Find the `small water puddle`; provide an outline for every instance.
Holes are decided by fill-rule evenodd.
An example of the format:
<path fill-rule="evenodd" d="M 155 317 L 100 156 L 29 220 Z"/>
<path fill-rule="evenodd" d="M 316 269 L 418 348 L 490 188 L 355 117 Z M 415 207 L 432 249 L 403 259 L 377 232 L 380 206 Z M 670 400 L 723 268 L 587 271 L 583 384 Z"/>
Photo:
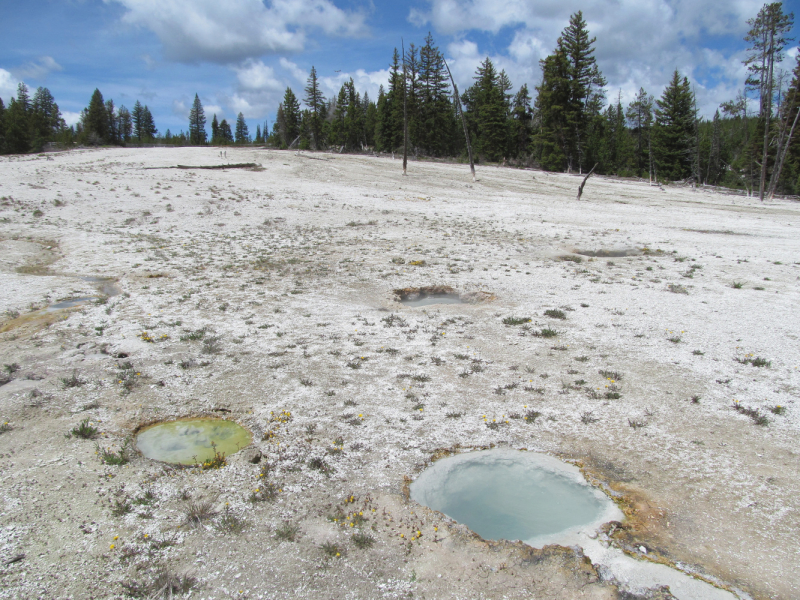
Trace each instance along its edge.
<path fill-rule="evenodd" d="M 400 300 L 401 304 L 411 307 L 419 307 L 440 304 L 462 304 L 462 301 L 458 295 L 435 295 L 412 299 Z"/>
<path fill-rule="evenodd" d="M 217 451 L 229 456 L 252 443 L 252 435 L 248 430 L 233 421 L 209 418 L 198 418 L 172 421 L 153 425 L 140 431 L 136 438 L 137 447 L 147 458 L 175 464 L 190 465 L 201 463 L 214 457 L 213 441 Z"/>
<path fill-rule="evenodd" d="M 103 296 L 96 296 L 73 298 L 61 301 L 44 308 L 46 312 L 51 312 L 64 309 L 72 308 L 88 304 L 96 301 L 103 297 L 112 297 L 120 294 L 121 291 L 116 284 L 116 280 L 112 278 L 89 276 L 81 276 L 79 280 L 95 285 Z"/>
<path fill-rule="evenodd" d="M 58 310 L 76 307 L 96 301 L 99 297 L 84 297 L 80 298 L 75 298 L 58 302 L 52 305 L 48 306 L 45 310 L 48 312 L 52 312 Z"/>
<path fill-rule="evenodd" d="M 576 533 L 594 531 L 607 521 L 621 518 L 621 513 L 606 495 L 587 483 L 577 468 L 545 455 L 511 450 L 491 450 L 458 455 L 440 460 L 420 475 L 410 486 L 411 497 L 418 502 L 443 513 L 468 527 L 486 539 L 521 540 L 530 545 L 539 547 L 552 543 L 573 543 Z"/>
<path fill-rule="evenodd" d="M 576 254 L 584 256 L 593 257 L 612 258 L 616 257 L 618 258 L 622 257 L 639 256 L 643 254 L 643 252 L 637 249 L 624 248 L 622 249 L 603 249 L 593 250 L 577 249 L 573 251 Z"/>
<path fill-rule="evenodd" d="M 404 305 L 411 307 L 419 307 L 437 304 L 463 304 L 464 300 L 455 289 L 449 286 L 426 286 L 428 287 L 408 288 L 395 289 L 393 292 L 397 301 Z"/>

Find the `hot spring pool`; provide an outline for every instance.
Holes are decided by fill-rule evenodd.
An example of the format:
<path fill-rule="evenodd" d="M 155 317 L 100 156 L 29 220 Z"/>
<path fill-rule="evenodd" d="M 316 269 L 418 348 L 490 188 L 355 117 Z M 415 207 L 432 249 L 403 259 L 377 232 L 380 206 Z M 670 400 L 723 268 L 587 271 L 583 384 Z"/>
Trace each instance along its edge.
<path fill-rule="evenodd" d="M 521 540 L 530 545 L 539 547 L 552 543 L 570 544 L 575 536 L 593 531 L 605 522 L 622 518 L 621 512 L 605 494 L 587 483 L 577 468 L 549 456 L 531 452 L 498 449 L 457 455 L 439 460 L 421 474 L 410 486 L 411 497 L 417 502 L 442 513 L 471 529 L 485 539 Z"/>
<path fill-rule="evenodd" d="M 156 424 L 139 431 L 136 440 L 137 447 L 146 458 L 172 463 L 190 465 L 203 462 L 214 457 L 213 441 L 217 451 L 228 456 L 249 445 L 252 440 L 251 432 L 234 422 L 222 419 L 201 418 L 172 421 Z"/>

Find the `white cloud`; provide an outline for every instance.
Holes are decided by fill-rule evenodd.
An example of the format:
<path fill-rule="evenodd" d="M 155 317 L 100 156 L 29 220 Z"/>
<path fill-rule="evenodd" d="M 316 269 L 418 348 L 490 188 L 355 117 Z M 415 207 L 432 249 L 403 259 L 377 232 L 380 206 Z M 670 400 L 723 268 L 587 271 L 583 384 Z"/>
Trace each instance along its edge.
<path fill-rule="evenodd" d="M 187 105 L 185 101 L 181 100 L 173 100 L 172 107 L 172 112 L 175 116 L 180 117 L 184 117 L 188 119 L 188 117 L 190 110 Z"/>
<path fill-rule="evenodd" d="M 606 0 L 585 0 L 581 3 L 559 0 L 427 0 L 427 10 L 411 9 L 408 19 L 417 26 L 433 26 L 438 32 L 454 36 L 456 41 L 448 45 L 448 58 L 458 85 L 471 85 L 471 77 L 485 54 L 468 37 L 472 30 L 494 34 L 506 28 L 514 32 L 508 47 L 491 56 L 498 70 L 505 69 L 516 87 L 526 82 L 534 86 L 541 78 L 538 62 L 553 50 L 572 13 L 582 10 L 591 36 L 596 36 L 595 53 L 600 69 L 608 81 L 608 97 L 613 98 L 621 89 L 623 102 L 629 101 L 641 86 L 658 97 L 676 68 L 696 82 L 699 103 L 702 89 L 702 112 L 709 115 L 720 102 L 735 96 L 735 90 L 742 87 L 745 78 L 741 53 L 728 54 L 705 47 L 714 36 L 732 36 L 741 40 L 748 28 L 746 21 L 756 15 L 763 0 L 733 0 L 723 3 L 713 0 L 617 0 L 611 3 Z"/>
<path fill-rule="evenodd" d="M 63 118 L 68 126 L 73 126 L 79 122 L 82 113 L 77 112 L 67 111 L 61 111 L 62 118 Z"/>
<path fill-rule="evenodd" d="M 377 101 L 380 86 L 383 85 L 386 91 L 388 87 L 389 73 L 389 69 L 385 69 L 374 71 L 366 71 L 363 69 L 358 69 L 353 72 L 342 72 L 332 77 L 320 77 L 319 80 L 321 89 L 327 99 L 338 96 L 341 86 L 352 77 L 357 91 L 362 94 L 367 91 L 371 101 Z"/>
<path fill-rule="evenodd" d="M 281 57 L 279 61 L 280 65 L 287 71 L 291 74 L 293 78 L 304 85 L 306 82 L 308 77 L 308 73 L 299 68 L 296 64 L 290 61 L 284 57 Z"/>
<path fill-rule="evenodd" d="M 42 56 L 36 61 L 29 62 L 14 70 L 14 74 L 21 80 L 31 79 L 36 80 L 42 80 L 46 78 L 49 73 L 56 71 L 62 71 L 63 67 L 56 62 L 51 56 Z"/>
<path fill-rule="evenodd" d="M 273 0 L 268 7 L 262 0 L 116 0 L 103 0 L 121 4 L 129 10 L 122 19 L 127 23 L 149 29 L 157 35 L 163 45 L 165 56 L 172 60 L 191 63 L 204 61 L 230 63 L 265 55 L 300 51 L 305 47 L 307 29 L 319 30 L 328 35 L 341 36 L 359 36 L 365 33 L 365 16 L 361 13 L 341 10 L 329 0 Z"/>
<path fill-rule="evenodd" d="M 16 92 L 19 81 L 7 70 L 0 68 L 0 98 L 3 98 L 4 102 L 7 106 L 11 98 L 16 96 Z"/>
<path fill-rule="evenodd" d="M 248 58 L 241 66 L 234 67 L 240 87 L 245 90 L 278 91 L 283 89 L 283 84 L 275 78 L 274 71 L 272 67 L 266 65 L 261 61 L 256 61 Z"/>

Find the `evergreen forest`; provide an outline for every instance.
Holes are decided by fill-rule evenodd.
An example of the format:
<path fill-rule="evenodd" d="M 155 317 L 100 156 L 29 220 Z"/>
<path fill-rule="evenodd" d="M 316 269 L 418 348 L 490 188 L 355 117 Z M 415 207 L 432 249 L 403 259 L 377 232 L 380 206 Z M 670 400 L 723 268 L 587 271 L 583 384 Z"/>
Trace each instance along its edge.
<path fill-rule="evenodd" d="M 188 132 L 159 134 L 149 108 L 137 101 L 130 110 L 95 90 L 77 125 L 68 128 L 49 89 L 40 87 L 31 95 L 24 82 L 6 107 L 0 98 L 0 153 L 40 152 L 46 144 L 121 145 L 151 144 L 200 145 L 255 144 L 291 149 L 404 154 L 417 158 L 466 160 L 469 145 L 476 162 L 538 168 L 550 171 L 603 174 L 734 188 L 765 198 L 777 194 L 800 195 L 800 51 L 792 73 L 778 68 L 790 46 L 794 14 L 785 12 L 781 1 L 765 4 L 748 23 L 746 65 L 748 76 L 739 95 L 721 104 L 711 118 L 699 114 L 693 85 L 686 75 L 676 70 L 659 98 L 642 88 L 629 104 L 610 94 L 594 56 L 595 42 L 580 11 L 572 15 L 551 53 L 539 62 L 541 77 L 538 86 L 516 85 L 488 57 L 478 65 L 469 88 L 457 90 L 444 57 L 429 33 L 421 47 L 414 44 L 394 50 L 389 63 L 389 77 L 374 99 L 359 91 L 351 78 L 343 83 L 336 95 L 325 98 L 314 66 L 300 95 L 287 87 L 270 131 L 266 122 L 258 124 L 252 137 L 242 112 L 233 124 L 213 114 L 208 135 L 206 114 L 197 94 L 188 116 Z"/>

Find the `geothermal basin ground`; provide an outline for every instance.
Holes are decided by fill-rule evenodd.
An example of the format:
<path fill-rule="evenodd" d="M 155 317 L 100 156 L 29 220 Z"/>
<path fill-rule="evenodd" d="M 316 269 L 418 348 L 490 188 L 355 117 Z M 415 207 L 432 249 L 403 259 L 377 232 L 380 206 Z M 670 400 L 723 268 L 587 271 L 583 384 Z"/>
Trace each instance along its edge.
<path fill-rule="evenodd" d="M 0 158 L 0 598 L 112 598 L 162 596 L 201 598 L 701 598 L 656 578 L 645 585 L 602 561 L 605 550 L 697 580 L 729 598 L 787 599 L 800 597 L 800 467 L 797 442 L 800 422 L 800 202 L 785 198 L 764 202 L 737 195 L 593 175 L 577 202 L 581 176 L 478 165 L 475 183 L 464 165 L 411 160 L 407 177 L 393 158 L 230 148 L 227 162 L 247 168 L 198 169 L 226 165 L 214 148 L 95 149 Z M 589 482 L 613 499 L 624 517 L 587 533 L 587 543 L 534 548 L 518 541 L 487 540 L 409 497 L 409 486 L 430 463 L 450 455 L 493 448 L 541 453 L 578 467 Z M 202 468 L 153 461 L 137 451 L 136 433 L 158 422 L 211 417 L 232 420 L 252 432 L 252 444 Z M 414 306 L 400 303 L 404 297 L 428 297 L 427 289 L 461 301 Z"/>

